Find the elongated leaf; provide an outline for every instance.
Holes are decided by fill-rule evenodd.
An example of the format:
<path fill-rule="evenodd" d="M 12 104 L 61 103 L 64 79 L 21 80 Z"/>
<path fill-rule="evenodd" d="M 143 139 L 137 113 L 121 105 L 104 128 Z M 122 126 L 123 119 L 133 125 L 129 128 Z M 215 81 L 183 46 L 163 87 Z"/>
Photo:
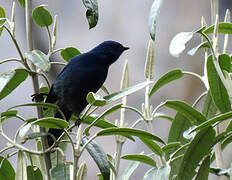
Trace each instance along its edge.
<path fill-rule="evenodd" d="M 204 122 L 206 119 L 200 112 L 193 108 L 189 105 L 181 101 L 167 101 L 165 102 L 165 106 L 166 106 L 175 110 L 179 112 L 184 116 L 195 124 L 198 124 Z"/>
<path fill-rule="evenodd" d="M 113 93 L 107 96 L 104 96 L 104 99 L 108 101 L 115 101 L 123 97 L 131 94 L 137 91 L 142 89 L 148 85 L 152 83 L 152 81 L 147 82 L 146 80 L 145 82 L 141 83 L 138 84 L 122 90 L 115 93 Z"/>
<path fill-rule="evenodd" d="M 49 60 L 49 56 L 43 53 L 42 51 L 38 50 L 35 50 L 25 53 L 25 57 L 30 61 L 36 66 L 40 69 L 45 72 L 49 72 L 51 67 L 50 61 Z"/>
<path fill-rule="evenodd" d="M 188 52 L 187 54 L 192 56 L 196 54 L 195 53 L 199 50 L 203 48 L 210 48 L 209 44 L 206 40 L 206 42 L 203 42 L 189 51 Z"/>
<path fill-rule="evenodd" d="M 101 89 L 105 94 L 109 95 L 110 94 L 106 87 L 103 85 L 102 85 Z"/>
<path fill-rule="evenodd" d="M 184 73 L 181 73 L 183 72 L 179 69 L 175 69 L 173 70 L 172 70 L 165 74 L 160 78 L 159 79 L 154 85 L 149 95 L 151 97 L 157 90 L 170 82 L 171 82 L 182 77 L 183 77 Z"/>
<path fill-rule="evenodd" d="M 0 113 L 1 121 L 2 124 L 3 122 L 3 121 L 12 117 L 15 117 L 17 115 L 18 111 L 14 110 L 11 110 L 7 111 Z"/>
<path fill-rule="evenodd" d="M 0 100 L 7 96 L 8 95 L 18 86 L 27 78 L 28 74 L 28 72 L 24 69 L 14 69 L 16 70 L 12 70 L 6 73 L 1 74 L 0 77 Z"/>
<path fill-rule="evenodd" d="M 156 21 L 161 7 L 163 0 L 154 0 L 152 6 L 150 10 L 149 21 L 149 27 L 150 35 L 153 40 L 155 40 L 156 26 Z"/>
<path fill-rule="evenodd" d="M 98 21 L 98 4 L 97 0 L 82 0 L 83 3 L 87 10 L 86 13 L 86 17 L 88 21 L 89 26 L 89 30 L 90 29 L 96 26 L 96 25 Z"/>
<path fill-rule="evenodd" d="M 215 68 L 212 56 L 209 56 L 207 60 L 207 72 L 210 89 L 211 94 L 214 102 L 218 109 L 223 113 L 227 112 L 231 110 L 231 105 L 228 93 L 221 80 L 217 73 L 216 69 Z"/>
<path fill-rule="evenodd" d="M 123 159 L 135 161 L 137 161 L 150 165 L 154 167 L 156 167 L 156 163 L 153 159 L 146 155 L 140 154 L 136 154 L 134 155 L 127 155 L 120 157 Z"/>
<path fill-rule="evenodd" d="M 196 131 L 200 129 L 208 127 L 215 124 L 216 123 L 221 122 L 228 119 L 232 117 L 232 112 L 229 112 L 222 114 L 212 118 L 201 124 L 199 126 L 192 130 L 192 132 Z"/>
<path fill-rule="evenodd" d="M 154 78 L 154 63 L 155 59 L 154 54 L 154 42 L 151 40 L 150 39 L 148 48 L 147 53 L 145 67 L 145 75 L 146 79 L 149 79 L 150 80 Z"/>
<path fill-rule="evenodd" d="M 218 57 L 219 64 L 222 70 L 224 71 L 231 72 L 231 57 L 227 54 L 220 54 Z"/>
<path fill-rule="evenodd" d="M 105 128 L 109 128 L 118 127 L 114 125 L 115 124 L 110 123 L 103 119 L 105 118 L 103 117 L 101 118 L 96 122 L 94 126 L 105 129 Z M 99 116 L 91 114 L 90 116 L 86 117 L 86 118 L 81 120 L 81 123 L 88 124 L 90 124 L 99 117 Z"/>
<path fill-rule="evenodd" d="M 129 180 L 130 177 L 137 167 L 139 166 L 140 162 L 136 161 L 132 161 L 123 172 L 121 176 L 120 180 Z"/>
<path fill-rule="evenodd" d="M 220 24 L 219 22 L 218 29 L 218 33 L 228 34 L 232 34 L 232 23 L 221 22 Z M 214 29 L 214 25 L 211 26 L 207 28 L 203 31 L 205 34 L 209 34 L 213 33 Z"/>
<path fill-rule="evenodd" d="M 124 128 L 107 128 L 109 129 L 102 130 L 97 133 L 97 136 L 105 136 L 114 135 L 131 136 L 136 136 L 140 138 L 146 138 L 154 140 L 162 143 L 165 144 L 165 142 L 160 138 L 159 137 L 145 131 L 140 130 L 136 129 Z"/>
<path fill-rule="evenodd" d="M 210 156 L 207 156 L 203 161 L 199 169 L 196 177 L 195 180 L 208 180 L 209 171 L 210 165 Z"/>
<path fill-rule="evenodd" d="M 29 106 L 34 106 L 46 108 L 52 108 L 56 110 L 60 109 L 59 108 L 57 105 L 49 103 L 26 103 L 28 104 L 23 104 L 14 106 L 10 108 L 9 109 L 9 110 L 12 109 L 20 107 Z"/>
<path fill-rule="evenodd" d="M 174 149 L 175 147 L 175 149 L 181 146 L 181 143 L 179 142 L 171 142 L 173 143 L 166 144 L 166 145 L 162 147 L 162 151 L 166 152 L 167 151 L 171 149 Z"/>
<path fill-rule="evenodd" d="M 42 5 L 37 7 L 33 10 L 32 15 L 32 16 L 37 25 L 41 27 L 46 27 L 50 26 L 53 22 L 53 19 L 49 11 L 44 8 L 44 5 Z"/>
<path fill-rule="evenodd" d="M 163 154 L 163 152 L 159 145 L 152 140 L 151 139 L 143 138 L 140 137 L 141 141 L 149 148 L 156 154 L 159 156 L 162 156 Z"/>
<path fill-rule="evenodd" d="M 217 112 L 217 108 L 214 102 L 213 101 L 210 91 L 207 93 L 207 95 L 204 102 L 202 113 L 206 118 L 207 120 L 215 116 L 216 112 Z"/>
<path fill-rule="evenodd" d="M 19 150 L 18 153 L 17 162 L 16 177 L 17 180 L 27 180 L 27 167 L 26 160 L 25 156 L 23 152 Z"/>
<path fill-rule="evenodd" d="M 106 105 L 107 101 L 103 98 L 97 94 L 93 93 L 94 92 L 89 92 L 87 95 L 86 99 L 89 104 L 96 106 L 102 106 Z"/>
<path fill-rule="evenodd" d="M 40 137 L 47 136 L 50 134 L 46 132 L 37 132 L 35 133 L 31 133 L 26 136 L 27 139 L 35 139 Z"/>
<path fill-rule="evenodd" d="M 52 180 L 69 180 L 70 178 L 70 164 L 58 164 L 57 166 L 52 168 L 51 170 L 50 168 L 50 172 Z"/>
<path fill-rule="evenodd" d="M 18 1 L 23 8 L 25 8 L 25 0 L 18 0 Z"/>
<path fill-rule="evenodd" d="M 11 111 L 7 111 L 0 113 L 1 118 L 2 117 L 13 117 L 17 115 L 18 111 L 16 110 L 9 110 Z"/>
<path fill-rule="evenodd" d="M 56 118 L 48 117 L 46 118 L 42 118 L 37 120 L 32 123 L 32 124 L 41 126 L 42 127 L 50 128 L 59 129 L 63 129 L 67 127 L 68 127 L 69 123 L 66 121 L 62 119 Z"/>
<path fill-rule="evenodd" d="M 125 89 L 129 87 L 129 72 L 128 65 L 128 61 L 126 58 L 124 66 L 121 80 L 120 85 L 120 90 Z M 109 93 L 108 94 L 109 96 Z"/>
<path fill-rule="evenodd" d="M 116 105 L 115 105 L 105 111 L 97 118 L 88 126 L 85 130 L 86 135 L 89 135 L 89 131 L 91 127 L 98 123 L 99 120 L 100 122 L 101 118 L 102 118 L 121 108 L 122 104 L 118 104 Z"/>
<path fill-rule="evenodd" d="M 30 180 L 43 180 L 43 177 L 41 172 L 39 168 L 31 166 L 27 166 L 27 179 Z"/>
<path fill-rule="evenodd" d="M 76 180 L 86 180 L 87 172 L 87 168 L 86 163 L 83 162 L 80 166 L 77 173 L 76 178 Z"/>
<path fill-rule="evenodd" d="M 98 145 L 95 141 L 91 141 L 87 146 L 86 148 L 88 152 L 94 160 L 96 163 L 102 175 L 104 180 L 108 180 L 110 176 L 110 167 L 108 161 L 107 156 L 103 150 L 100 145 Z M 89 140 L 87 138 L 83 138 L 83 143 L 85 143 Z"/>
<path fill-rule="evenodd" d="M 171 117 L 162 113 L 156 113 L 154 116 L 154 118 L 161 118 L 166 119 L 172 122 L 172 121 L 175 119 Z"/>
<path fill-rule="evenodd" d="M 63 49 L 60 54 L 61 54 L 62 58 L 66 61 L 68 62 L 74 57 L 82 53 L 77 49 L 73 47 L 68 47 L 64 49 Z"/>
<path fill-rule="evenodd" d="M 8 160 L 1 156 L 0 157 L 0 179 L 5 180 L 15 180 L 15 173 L 14 169 Z"/>
<path fill-rule="evenodd" d="M 5 16 L 5 12 L 3 8 L 3 7 L 0 6 L 0 18 L 4 18 Z M 3 23 L 4 25 L 5 20 L 0 20 L 0 27 Z M 0 30 L 0 36 L 1 36 L 3 29 L 3 27 L 1 27 Z"/>
<path fill-rule="evenodd" d="M 159 168 L 153 168 L 146 172 L 143 178 L 143 180 L 154 180 L 152 179 L 157 180 L 169 180 L 169 178 L 170 170 L 171 170 L 169 165 L 164 165 L 166 166 L 163 166 Z"/>
<path fill-rule="evenodd" d="M 178 34 L 172 39 L 172 40 L 169 47 L 169 51 L 171 55 L 175 57 L 179 57 L 179 56 L 185 49 L 185 47 L 186 43 L 192 39 L 194 32 L 182 32 Z"/>
<path fill-rule="evenodd" d="M 185 153 L 177 175 L 177 180 L 184 180 L 182 179 L 188 180 L 192 180 L 192 178 L 195 174 L 195 169 L 198 165 L 198 164 L 202 159 L 203 157 L 209 153 L 215 136 L 215 132 L 212 127 L 208 127 L 210 128 L 205 128 L 203 129 L 198 133 L 197 134 L 190 144 L 186 152 Z"/>

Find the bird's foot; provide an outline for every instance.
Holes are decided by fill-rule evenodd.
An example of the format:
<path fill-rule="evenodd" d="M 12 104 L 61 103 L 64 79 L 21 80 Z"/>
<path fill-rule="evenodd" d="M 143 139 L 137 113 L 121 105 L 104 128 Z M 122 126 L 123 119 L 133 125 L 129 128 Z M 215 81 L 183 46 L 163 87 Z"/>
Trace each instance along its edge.
<path fill-rule="evenodd" d="M 36 93 L 32 95 L 31 95 L 33 103 L 35 101 L 36 102 L 40 102 L 44 101 L 44 96 L 48 96 L 48 93 Z"/>
<path fill-rule="evenodd" d="M 78 117 L 75 122 L 75 126 L 79 127 L 81 123 L 81 119 Z"/>

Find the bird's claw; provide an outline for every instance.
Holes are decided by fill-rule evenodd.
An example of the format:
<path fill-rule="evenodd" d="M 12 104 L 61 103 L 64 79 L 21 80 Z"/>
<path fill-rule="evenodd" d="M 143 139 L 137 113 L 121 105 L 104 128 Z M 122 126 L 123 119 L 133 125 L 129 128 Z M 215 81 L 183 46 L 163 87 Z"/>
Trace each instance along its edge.
<path fill-rule="evenodd" d="M 36 93 L 32 95 L 31 95 L 33 103 L 34 102 L 40 102 L 44 101 L 44 96 L 48 96 L 48 94 L 46 93 Z"/>
<path fill-rule="evenodd" d="M 75 126 L 79 127 L 81 123 L 81 119 L 79 118 L 77 118 L 75 122 Z"/>

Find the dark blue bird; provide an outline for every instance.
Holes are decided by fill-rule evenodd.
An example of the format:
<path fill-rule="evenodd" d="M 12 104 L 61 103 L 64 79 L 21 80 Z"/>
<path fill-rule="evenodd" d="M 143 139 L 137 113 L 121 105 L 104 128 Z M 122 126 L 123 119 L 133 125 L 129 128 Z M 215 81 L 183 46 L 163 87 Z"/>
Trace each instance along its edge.
<path fill-rule="evenodd" d="M 72 58 L 68 64 L 57 77 L 52 86 L 45 102 L 50 103 L 54 103 L 58 101 L 58 105 L 64 114 L 68 122 L 72 114 L 75 114 L 78 118 L 79 115 L 87 105 L 86 97 L 89 92 L 97 92 L 102 85 L 105 81 L 107 76 L 109 66 L 116 61 L 123 52 L 129 48 L 124 46 L 117 42 L 113 41 L 105 41 L 93 49 L 86 53 L 84 53 L 73 58 Z M 57 140 L 62 133 L 62 131 L 57 129 L 49 129 L 49 132 L 54 135 Z M 48 138 L 49 147 L 53 144 L 53 140 L 49 137 Z M 54 116 L 58 118 L 62 118 L 61 114 L 57 112 Z"/>

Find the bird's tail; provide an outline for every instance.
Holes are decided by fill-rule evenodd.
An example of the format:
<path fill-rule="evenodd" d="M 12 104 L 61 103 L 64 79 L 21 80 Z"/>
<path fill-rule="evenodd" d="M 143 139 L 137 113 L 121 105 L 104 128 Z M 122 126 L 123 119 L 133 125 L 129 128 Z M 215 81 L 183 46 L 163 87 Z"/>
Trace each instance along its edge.
<path fill-rule="evenodd" d="M 50 128 L 48 132 L 52 134 L 56 139 L 56 140 L 60 137 L 63 132 L 62 130 L 58 129 Z M 63 112 L 65 116 L 67 121 L 69 121 L 70 118 L 72 114 L 70 111 L 61 111 Z M 53 145 L 54 141 L 51 136 L 47 136 L 47 139 L 49 147 Z M 63 118 L 61 114 L 58 112 L 56 112 L 55 117 L 56 118 L 61 118 L 61 119 Z"/>

